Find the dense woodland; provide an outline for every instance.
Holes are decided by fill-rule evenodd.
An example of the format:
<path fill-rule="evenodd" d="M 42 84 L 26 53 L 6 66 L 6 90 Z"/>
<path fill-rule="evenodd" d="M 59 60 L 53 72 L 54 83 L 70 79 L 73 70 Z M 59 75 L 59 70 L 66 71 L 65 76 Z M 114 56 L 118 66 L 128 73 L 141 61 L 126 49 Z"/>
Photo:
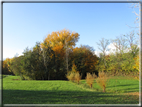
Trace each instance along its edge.
<path fill-rule="evenodd" d="M 75 47 L 76 44 L 79 39 L 80 35 L 78 33 L 68 31 L 70 30 L 62 30 L 57 32 L 53 32 L 46 37 L 43 42 L 37 42 L 34 47 L 30 49 L 26 48 L 21 56 L 16 56 L 12 58 L 8 58 L 3 61 L 3 69 L 2 73 L 5 74 L 10 74 L 20 76 L 22 80 L 66 80 L 66 74 L 70 72 L 77 72 L 81 74 L 82 74 L 82 78 L 85 78 L 87 73 L 92 73 L 98 74 L 98 72 L 103 71 L 111 75 L 116 75 L 120 74 L 125 75 L 131 74 L 134 75 L 138 75 L 139 69 L 139 50 L 138 46 L 137 35 L 136 37 L 133 31 L 129 34 L 117 37 L 113 40 L 109 40 L 102 38 L 97 44 L 101 52 L 102 52 L 98 58 L 95 54 L 93 47 L 91 47 L 87 45 L 82 45 L 79 47 Z M 108 51 L 108 44 L 113 43 L 116 48 L 112 53 L 107 54 L 106 51 Z"/>

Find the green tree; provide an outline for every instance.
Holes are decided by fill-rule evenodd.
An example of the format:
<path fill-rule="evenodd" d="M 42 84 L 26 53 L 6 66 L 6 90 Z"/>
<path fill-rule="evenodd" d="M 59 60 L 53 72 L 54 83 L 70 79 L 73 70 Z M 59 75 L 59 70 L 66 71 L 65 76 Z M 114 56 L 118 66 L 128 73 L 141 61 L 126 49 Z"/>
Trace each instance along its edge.
<path fill-rule="evenodd" d="M 106 51 L 110 50 L 108 48 L 109 43 L 110 43 L 108 39 L 106 39 L 102 38 L 99 42 L 98 44 L 97 42 L 98 47 L 101 52 L 100 57 L 98 69 L 105 70 L 106 70 L 107 66 L 106 59 L 105 60 L 106 52 Z"/>
<path fill-rule="evenodd" d="M 81 47 L 77 47 L 73 49 L 73 52 L 71 56 L 72 58 L 72 60 L 77 67 L 77 72 L 78 70 L 81 74 L 82 72 L 82 78 L 85 78 L 86 74 L 86 72 L 91 72 L 89 73 L 96 72 L 96 66 L 98 62 L 98 58 L 97 57 L 94 53 L 94 49 L 88 46 L 79 46 Z"/>

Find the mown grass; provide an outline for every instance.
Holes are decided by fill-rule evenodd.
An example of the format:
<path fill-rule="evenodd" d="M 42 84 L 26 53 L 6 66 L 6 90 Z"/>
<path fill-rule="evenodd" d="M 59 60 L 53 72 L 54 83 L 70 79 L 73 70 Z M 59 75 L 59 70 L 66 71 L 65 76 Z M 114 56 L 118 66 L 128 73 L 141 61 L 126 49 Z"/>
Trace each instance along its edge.
<path fill-rule="evenodd" d="M 106 88 L 106 92 L 121 93 L 135 92 L 139 92 L 139 81 L 135 79 L 127 77 L 123 77 L 119 76 L 121 77 L 116 76 L 118 77 L 113 77 L 109 79 L 108 80 Z M 96 80 L 95 82 L 94 80 L 93 87 L 92 89 L 98 91 L 103 91 L 100 87 L 96 82 Z M 86 85 L 86 81 L 85 80 L 81 80 L 81 82 L 80 86 L 88 88 L 90 87 Z"/>
<path fill-rule="evenodd" d="M 95 82 L 92 89 L 88 88 L 90 87 L 85 83 L 85 80 L 81 80 L 80 84 L 75 83 L 68 81 L 53 81 L 55 80 L 49 81 L 23 80 L 16 80 L 20 77 L 16 76 L 7 76 L 3 78 L 3 104 L 139 104 L 139 97 L 138 95 L 124 94 L 125 93 L 138 92 L 139 90 L 139 81 L 132 79 L 124 79 L 126 78 L 116 79 L 112 78 L 109 82 L 107 87 L 106 88 L 106 93 L 102 92 L 102 89 Z"/>

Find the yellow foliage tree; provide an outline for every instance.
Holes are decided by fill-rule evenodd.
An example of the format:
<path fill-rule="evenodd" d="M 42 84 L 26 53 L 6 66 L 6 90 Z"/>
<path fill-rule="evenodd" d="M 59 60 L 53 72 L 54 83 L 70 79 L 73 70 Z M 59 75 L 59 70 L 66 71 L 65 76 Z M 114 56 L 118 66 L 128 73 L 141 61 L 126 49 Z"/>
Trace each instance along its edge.
<path fill-rule="evenodd" d="M 139 80 L 139 71 L 140 73 L 139 68 L 139 55 L 138 55 L 134 58 L 135 62 L 135 65 L 132 67 L 138 71 L 136 77 L 135 75 L 135 79 Z"/>
<path fill-rule="evenodd" d="M 10 67 L 12 62 L 13 58 L 9 59 L 11 58 L 7 58 L 3 61 L 3 65 L 2 66 L 4 71 L 3 72 L 3 73 L 7 73 L 12 74 L 13 73 Z"/>
<path fill-rule="evenodd" d="M 95 74 L 95 73 L 91 75 L 90 73 L 87 73 L 86 79 L 86 83 L 92 88 L 92 86 L 96 77 L 97 77 Z"/>
<path fill-rule="evenodd" d="M 73 62 L 72 69 L 72 70 L 68 72 L 66 76 L 68 79 L 69 80 L 74 81 L 76 79 L 79 83 L 80 77 L 80 75 L 76 74 L 77 72 L 77 68 L 75 64 Z"/>
<path fill-rule="evenodd" d="M 71 48 L 74 46 L 76 45 L 74 44 L 78 41 L 79 37 L 79 34 L 74 32 L 72 32 L 72 33 L 68 30 L 65 29 L 60 31 L 54 32 L 50 33 L 52 34 L 48 34 L 48 35 L 45 39 L 44 41 L 46 42 L 44 43 L 51 44 L 49 45 L 53 47 L 57 45 L 62 45 L 64 48 L 66 45 Z"/>
<path fill-rule="evenodd" d="M 65 54 L 65 48 L 64 50 L 63 45 L 58 45 L 56 46 L 53 47 L 54 54 L 55 52 L 55 57 L 56 57 L 60 56 L 58 57 L 63 58 Z"/>
<path fill-rule="evenodd" d="M 135 66 L 134 64 L 133 68 L 139 71 L 139 55 L 137 55 L 134 59 L 135 61 Z"/>
<path fill-rule="evenodd" d="M 70 71 L 76 73 L 77 72 L 77 68 L 75 64 L 73 62 L 72 71 Z"/>
<path fill-rule="evenodd" d="M 41 44 L 41 47 L 43 47 L 46 45 L 44 44 L 49 45 L 52 47 L 52 48 L 57 46 L 61 46 L 60 49 L 63 45 L 63 47 L 65 50 L 65 56 L 67 68 L 67 73 L 68 71 L 68 56 L 69 54 L 68 49 L 71 48 L 72 49 L 75 45 L 79 38 L 79 34 L 74 32 L 72 32 L 72 33 L 68 30 L 65 29 L 60 31 L 54 32 L 53 31 L 50 35 L 49 33 L 48 36 L 44 39 L 44 43 Z M 55 48 L 54 50 L 56 50 Z"/>
<path fill-rule="evenodd" d="M 101 85 L 100 86 L 103 90 L 103 92 L 105 92 L 106 87 L 108 79 L 108 78 L 105 72 L 101 71 L 103 72 L 99 72 L 99 76 L 96 80 L 96 82 L 99 84 L 97 85 Z"/>
<path fill-rule="evenodd" d="M 78 74 L 80 73 L 79 72 L 75 73 L 75 76 L 74 77 L 76 82 L 79 84 L 80 79 L 81 81 L 82 75 Z"/>

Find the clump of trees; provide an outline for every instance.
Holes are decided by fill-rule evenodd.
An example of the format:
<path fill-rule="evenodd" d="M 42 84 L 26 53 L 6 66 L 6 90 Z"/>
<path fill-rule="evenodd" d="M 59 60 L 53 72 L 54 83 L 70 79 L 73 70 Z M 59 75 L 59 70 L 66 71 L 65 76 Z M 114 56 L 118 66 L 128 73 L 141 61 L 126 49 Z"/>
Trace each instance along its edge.
<path fill-rule="evenodd" d="M 135 32 L 132 32 L 129 34 L 117 37 L 113 40 L 101 39 L 98 44 L 99 48 L 101 51 L 100 57 L 99 58 L 99 62 L 97 67 L 98 71 L 103 71 L 107 73 L 107 74 L 116 75 L 135 75 L 136 72 L 139 72 L 139 67 L 138 62 L 139 51 L 138 42 L 134 33 Z M 108 47 L 108 46 L 111 42 L 115 48 L 115 50 L 112 50 L 112 52 L 108 54 L 107 53 L 108 50 L 111 50 Z"/>
<path fill-rule="evenodd" d="M 78 40 L 80 35 L 78 33 L 68 31 L 70 30 L 62 30 L 57 32 L 53 32 L 46 37 L 43 41 L 44 42 L 37 42 L 34 47 L 30 49 L 26 48 L 23 53 L 23 55 L 12 58 L 3 62 L 3 73 L 6 73 L 6 70 L 10 70 L 7 72 L 10 72 L 21 77 L 21 79 L 36 80 L 52 80 L 50 79 L 58 80 L 62 80 L 66 79 L 66 76 L 65 76 L 68 72 L 72 70 L 73 64 L 77 65 L 76 66 L 76 71 L 78 71 L 81 75 L 82 73 L 82 78 L 86 78 L 85 77 L 86 72 L 96 72 L 96 66 L 98 61 L 98 57 L 94 54 L 93 48 L 88 46 L 82 45 L 79 47 L 75 47 L 76 43 Z M 80 76 L 76 74 L 76 80 L 79 84 L 79 80 Z"/>
<path fill-rule="evenodd" d="M 63 80 L 67 79 L 71 80 L 75 80 L 79 83 L 81 76 L 84 80 L 87 72 L 88 73 L 92 74 L 95 73 L 98 77 L 98 71 L 104 71 L 106 74 L 115 75 L 121 74 L 126 75 L 130 74 L 138 78 L 139 72 L 139 50 L 138 43 L 133 31 L 129 34 L 117 37 L 113 40 L 109 40 L 103 38 L 97 43 L 101 52 L 99 57 L 96 56 L 94 52 L 95 50 L 91 47 L 87 45 L 82 45 L 79 47 L 75 47 L 76 43 L 78 40 L 80 35 L 78 33 L 68 31 L 70 30 L 62 30 L 57 32 L 53 32 L 46 37 L 43 41 L 44 42 L 37 42 L 34 47 L 30 49 L 26 48 L 21 56 L 16 56 L 12 58 L 7 58 L 7 59 L 3 61 L 3 74 L 12 74 L 17 75 L 21 77 L 21 79 L 38 80 L 49 80 L 53 79 L 56 80 Z M 108 46 L 110 43 L 114 45 L 115 49 L 113 52 L 108 54 L 107 51 L 110 50 Z M 67 74 L 67 78 L 66 79 L 66 74 Z"/>

